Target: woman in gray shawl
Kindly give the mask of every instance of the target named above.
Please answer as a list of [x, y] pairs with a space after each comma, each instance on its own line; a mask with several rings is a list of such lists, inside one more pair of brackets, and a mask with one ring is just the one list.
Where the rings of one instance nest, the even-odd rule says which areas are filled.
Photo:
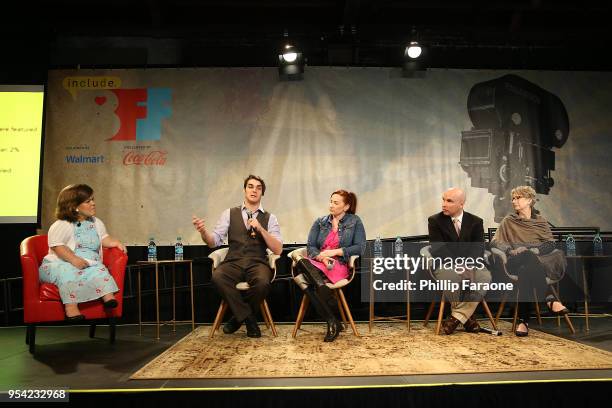
[[529, 186], [518, 186], [511, 191], [512, 203], [515, 213], [510, 214], [502, 220], [492, 241], [492, 245], [503, 251], [508, 257], [506, 268], [514, 275], [518, 275], [518, 291], [523, 294], [522, 299], [518, 306], [518, 313], [519, 323], [516, 328], [515, 334], [522, 337], [528, 335], [528, 327], [531, 311], [531, 302], [527, 301], [534, 288], [539, 298], [544, 294], [548, 308], [554, 313], [560, 315], [567, 314], [568, 310], [554, 294], [552, 290], [546, 283], [546, 277], [556, 280], [564, 275], [567, 263], [562, 251], [555, 251], [555, 241], [547, 221], [539, 213], [534, 207], [536, 195], [535, 190]]

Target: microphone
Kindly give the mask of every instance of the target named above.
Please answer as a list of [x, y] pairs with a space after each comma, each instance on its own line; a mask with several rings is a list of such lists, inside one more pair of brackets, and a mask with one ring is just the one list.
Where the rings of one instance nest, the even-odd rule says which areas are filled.
[[[256, 235], [254, 228], [250, 225], [249, 226], [249, 230], [248, 230], [251, 237], [251, 238], [255, 239]], [[246, 211], [247, 215], [247, 219], [250, 220], [253, 218], [253, 214], [250, 209], [249, 211], [248, 208]]]

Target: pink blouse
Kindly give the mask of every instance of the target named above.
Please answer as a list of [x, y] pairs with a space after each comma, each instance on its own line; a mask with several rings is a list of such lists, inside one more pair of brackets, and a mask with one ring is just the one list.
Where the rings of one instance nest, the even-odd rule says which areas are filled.
[[[349, 276], [348, 266], [338, 260], [334, 260], [332, 269], [328, 270], [325, 264], [313, 259], [309, 259], [311, 263], [324, 273], [327, 278], [333, 283], [335, 283]], [[335, 249], [339, 248], [339, 241], [338, 232], [331, 230], [322, 246], [321, 251], [329, 249]]]

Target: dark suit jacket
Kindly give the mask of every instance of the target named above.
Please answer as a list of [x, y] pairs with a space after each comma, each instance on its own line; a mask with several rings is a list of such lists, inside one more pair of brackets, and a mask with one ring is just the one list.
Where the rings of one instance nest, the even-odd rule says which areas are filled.
[[[460, 234], [458, 237], [452, 222], [452, 218], [443, 214], [442, 212], [431, 216], [428, 219], [429, 240], [432, 246], [431, 254], [435, 257], [440, 257], [444, 258], [471, 257], [475, 259], [484, 255], [484, 237], [483, 220], [475, 215], [464, 211], [461, 226]], [[472, 246], [466, 243], [474, 243]]]

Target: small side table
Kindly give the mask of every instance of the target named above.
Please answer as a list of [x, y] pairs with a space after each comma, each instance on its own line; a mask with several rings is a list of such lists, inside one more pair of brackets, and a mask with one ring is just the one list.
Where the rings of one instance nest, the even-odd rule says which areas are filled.
[[[410, 333], [411, 328], [410, 295], [410, 291], [406, 290], [406, 315], [396, 316], [386, 316], [384, 317], [375, 315], [375, 294], [373, 286], [373, 259], [370, 259], [369, 286], [369, 311], [368, 330], [371, 334], [373, 323], [376, 321], [391, 321], [406, 322], [408, 333]], [[408, 270], [406, 270], [406, 281], [410, 283], [410, 274]]]
[[[190, 286], [191, 316], [192, 331], [195, 330], [194, 311], [193, 279], [192, 260], [159, 260], [157, 261], [137, 261], [141, 265], [154, 267], [155, 275], [155, 293], [156, 315], [156, 340], [160, 340], [160, 319], [159, 296], [159, 271], [160, 265], [163, 266], [171, 264], [172, 266], [172, 297], [173, 313], [171, 321], [173, 325], [173, 332], [176, 332], [176, 299], [175, 280], [176, 264], [188, 264], [189, 268]], [[142, 335], [142, 318], [141, 295], [141, 274], [144, 268], [138, 268], [138, 304], [139, 326], [139, 335]]]
[[588, 293], [587, 270], [587, 265], [588, 261], [598, 260], [602, 260], [611, 259], [612, 255], [575, 255], [573, 256], [566, 256], [567, 260], [581, 261], [582, 265], [583, 292], [584, 297], [585, 317], [585, 331], [589, 332], [589, 318], [588, 299], [589, 293]]

